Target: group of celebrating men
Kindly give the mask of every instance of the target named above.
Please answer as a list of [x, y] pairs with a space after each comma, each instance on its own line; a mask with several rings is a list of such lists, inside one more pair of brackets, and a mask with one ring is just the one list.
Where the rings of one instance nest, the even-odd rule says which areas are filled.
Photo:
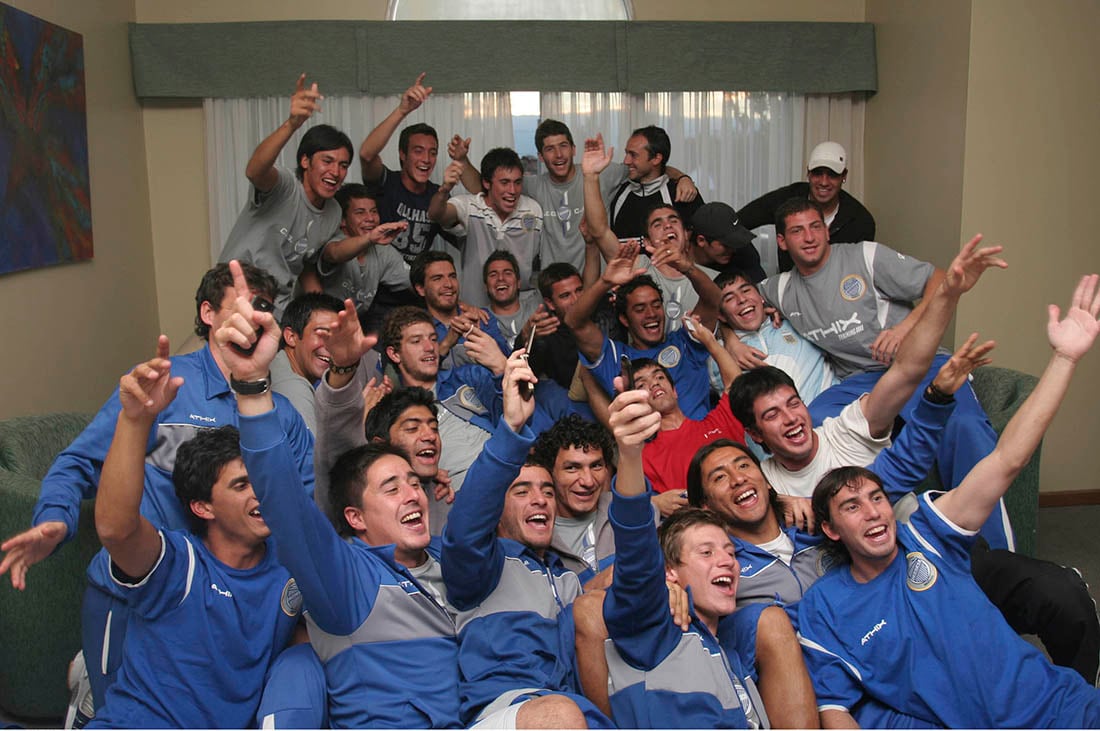
[[[163, 335], [152, 358], [130, 371], [89, 427], [58, 458], [43, 483], [31, 529], [5, 541], [0, 571], [23, 590], [28, 570], [76, 532], [81, 499], [92, 497], [102, 550], [89, 567], [70, 727], [702, 728], [707, 727], [1100, 727], [1100, 626], [1087, 587], [1075, 571], [1017, 554], [1002, 497], [1035, 450], [1100, 328], [1100, 277], [1083, 276], [1065, 313], [1050, 306], [1048, 368], [998, 440], [967, 380], [994, 347], [972, 336], [953, 354], [936, 351], [962, 296], [1003, 259], [976, 235], [943, 270], [875, 243], [872, 215], [845, 190], [847, 158], [841, 145], [824, 142], [809, 155], [807, 178], [742, 206], [703, 202], [691, 178], [671, 166], [668, 134], [653, 125], [633, 132], [620, 165], [599, 136], [585, 141], [579, 169], [569, 127], [546, 119], [535, 134], [544, 173], [528, 176], [513, 149], [491, 149], [474, 168], [468, 138], [454, 134], [441, 186], [432, 182], [440, 139], [425, 123], [400, 129], [400, 168], [388, 169], [379, 155], [397, 129], [431, 94], [423, 73], [359, 148], [363, 183], [344, 183], [355, 153], [347, 135], [320, 123], [301, 135], [296, 174], [275, 166], [280, 151], [321, 107], [320, 90], [299, 77], [287, 121], [258, 145], [246, 169], [252, 197], [196, 294], [196, 330], [205, 347], [174, 358]], [[782, 270], [766, 279], [750, 228], [774, 222]], [[933, 468], [945, 490], [916, 493]], [[1039, 634], [1048, 658], [1016, 633]]]

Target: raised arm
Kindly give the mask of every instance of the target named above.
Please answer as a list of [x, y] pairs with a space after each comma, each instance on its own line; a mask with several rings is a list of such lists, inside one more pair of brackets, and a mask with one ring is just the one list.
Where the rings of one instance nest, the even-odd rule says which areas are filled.
[[688, 278], [699, 298], [693, 312], [703, 326], [712, 330], [717, 324], [719, 309], [722, 293], [713, 280], [697, 267], [687, 251], [687, 241], [679, 247], [669, 247], [656, 251], [651, 257], [651, 263], [655, 268], [663, 264], [669, 265]]
[[497, 526], [503, 513], [506, 492], [520, 470], [535, 436], [524, 425], [534, 411], [534, 400], [520, 397], [520, 383], [537, 381], [527, 364], [522, 347], [508, 359], [503, 382], [504, 397], [503, 414], [494, 433], [468, 471], [463, 487], [458, 493], [443, 530], [441, 562], [449, 600], [459, 610], [471, 608], [479, 603], [495, 589], [503, 569], [505, 557], [496, 535]]
[[381, 180], [384, 168], [380, 154], [402, 121], [413, 111], [420, 107], [432, 92], [432, 87], [426, 87], [422, 84], [427, 72], [422, 72], [413, 84], [402, 95], [397, 107], [371, 131], [361, 144], [359, 152], [363, 182], [367, 184], [375, 184]]
[[933, 296], [943, 281], [945, 274], [943, 270], [936, 268], [926, 283], [921, 300], [905, 318], [894, 327], [883, 329], [871, 346], [871, 354], [874, 359], [887, 364], [891, 363], [905, 339], [916, 326]]
[[136, 367], [121, 379], [119, 395], [122, 406], [113, 439], [104, 464], [95, 506], [96, 529], [113, 562], [123, 574], [134, 579], [145, 577], [155, 565], [161, 553], [162, 545], [157, 529], [141, 514], [140, 509], [144, 486], [146, 445], [158, 414], [171, 403], [183, 382], [182, 378], [171, 376], [168, 338], [162, 335], [158, 341], [156, 357]]
[[321, 257], [324, 262], [332, 264], [342, 264], [365, 253], [371, 247], [377, 245], [390, 245], [400, 233], [408, 228], [408, 221], [403, 220], [394, 222], [380, 224], [366, 234], [352, 236], [328, 242], [322, 249]]
[[[724, 388], [728, 389], [730, 385], [741, 373], [741, 368], [736, 360], [717, 339], [712, 330], [704, 327], [696, 316], [689, 316], [684, 318], [685, 326], [692, 330], [694, 336], [706, 349], [717, 364]], [[729, 336], [736, 340], [735, 335], [730, 331]], [[692, 325], [687, 325], [690, 319]]]
[[600, 185], [600, 174], [609, 166], [614, 152], [614, 148], [605, 148], [601, 133], [595, 138], [586, 139], [582, 160], [585, 218], [589, 236], [595, 243], [606, 261], [610, 261], [617, 255], [619, 244], [618, 239], [610, 228], [607, 211], [603, 201]]
[[998, 256], [1004, 248], [999, 246], [979, 248], [982, 237], [979, 233], [964, 245], [954, 260], [934, 294], [922, 303], [926, 305], [924, 313], [902, 344], [895, 361], [862, 402], [862, 408], [872, 436], [881, 437], [889, 433], [897, 415], [927, 373], [939, 343], [955, 311], [960, 297], [975, 285], [985, 270], [991, 267], [1006, 268], [1007, 264]]
[[303, 72], [297, 80], [294, 93], [291, 98], [290, 116], [283, 123], [257, 146], [247, 164], [245, 171], [246, 176], [255, 189], [261, 192], [267, 192], [273, 189], [278, 181], [278, 172], [275, 167], [278, 156], [283, 148], [293, 135], [315, 112], [320, 110], [320, 102], [323, 98], [315, 82], [307, 89], [305, 83], [306, 76]]
[[614, 287], [626, 283], [634, 277], [644, 273], [645, 269], [635, 269], [634, 264], [638, 251], [638, 243], [627, 243], [618, 246], [616, 256], [609, 260], [606, 268], [592, 286], [586, 286], [576, 303], [566, 315], [566, 323], [573, 332], [578, 344], [578, 350], [591, 361], [597, 359], [603, 348], [605, 336], [592, 318], [602, 298]]
[[1049, 342], [1053, 350], [1051, 358], [1036, 387], [1008, 423], [992, 453], [978, 463], [959, 486], [939, 498], [935, 505], [947, 518], [962, 528], [976, 531], [981, 527], [1011, 483], [1028, 462], [1064, 398], [1078, 362], [1091, 348], [1100, 330], [1100, 293], [1097, 288], [1100, 277], [1093, 273], [1082, 278], [1076, 288], [1064, 320], [1057, 305], [1049, 305], [1047, 330]]
[[431, 219], [445, 228], [453, 227], [461, 221], [456, 207], [449, 201], [450, 193], [461, 178], [464, 164], [458, 161], [452, 161], [444, 171], [443, 183], [433, 196], [429, 205], [428, 214]]

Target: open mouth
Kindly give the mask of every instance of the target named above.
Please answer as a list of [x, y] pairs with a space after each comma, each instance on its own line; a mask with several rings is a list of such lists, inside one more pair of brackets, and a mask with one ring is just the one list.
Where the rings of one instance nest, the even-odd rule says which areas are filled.
[[711, 584], [721, 590], [723, 594], [733, 595], [734, 591], [734, 578], [730, 575], [720, 575], [711, 580]]
[[800, 424], [800, 425], [785, 432], [783, 436], [790, 441], [797, 443], [805, 442], [806, 436], [806, 431], [805, 426]]
[[407, 514], [400, 519], [400, 523], [404, 526], [417, 527], [423, 527], [423, 517], [421, 511], [417, 511], [414, 511]]
[[258, 506], [248, 512], [249, 517], [260, 519], [262, 520], [262, 516]]
[[525, 523], [535, 526], [537, 528], [544, 529], [549, 527], [550, 523], [549, 515], [545, 513], [535, 513], [525, 519]]
[[888, 530], [887, 526], [883, 525], [879, 525], [870, 529], [864, 533], [865, 537], [874, 542], [879, 542], [886, 537]]
[[753, 486], [735, 495], [734, 500], [735, 504], [743, 507], [754, 501], [757, 497], [757, 491]]

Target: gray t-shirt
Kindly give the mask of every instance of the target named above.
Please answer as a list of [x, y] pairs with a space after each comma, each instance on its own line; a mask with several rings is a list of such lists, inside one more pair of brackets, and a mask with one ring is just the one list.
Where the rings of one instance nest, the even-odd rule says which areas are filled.
[[[700, 298], [689, 278], [681, 274], [675, 277], [669, 277], [653, 266], [648, 255], [640, 254], [635, 262], [636, 268], [645, 268], [647, 273], [661, 286], [666, 318], [666, 333], [674, 332], [682, 327], [682, 318], [696, 307]], [[717, 271], [701, 265], [696, 265], [711, 281], [718, 275]]]
[[516, 338], [529, 318], [533, 315], [542, 301], [541, 295], [535, 290], [519, 292], [519, 308], [515, 314], [505, 314], [493, 313], [499, 326], [500, 332], [503, 337], [513, 349], [525, 346], [525, 343], [516, 343]]
[[[543, 223], [539, 254], [542, 269], [554, 262], [567, 262], [582, 272], [585, 260], [585, 244], [578, 227], [584, 215], [583, 174], [577, 167], [573, 179], [561, 184], [552, 181], [548, 173], [524, 176], [524, 193], [539, 203], [543, 212]], [[615, 188], [627, 178], [627, 168], [621, 163], [611, 163], [600, 175], [601, 196], [606, 200]]]
[[299, 413], [310, 432], [316, 435], [317, 427], [317, 420], [315, 410], [315, 392], [313, 384], [307, 379], [293, 371], [287, 351], [282, 349], [274, 358], [270, 366], [271, 390], [286, 397]]
[[599, 510], [595, 510], [581, 518], [568, 518], [560, 515], [555, 519], [554, 532], [560, 543], [566, 546], [571, 554], [580, 557], [594, 571], [600, 569], [596, 549], [595, 524]]
[[793, 270], [765, 280], [759, 285], [764, 298], [779, 310], [800, 335], [827, 353], [838, 376], [844, 378], [855, 373], [886, 369], [885, 365], [873, 359], [869, 348], [882, 330], [895, 326], [912, 311], [914, 301], [922, 297], [924, 288], [934, 269], [933, 265], [908, 257], [875, 242], [832, 245], [829, 257], [822, 269], [807, 277]]
[[[357, 310], [364, 311], [369, 308], [375, 297], [380, 283], [393, 290], [410, 289], [409, 267], [397, 250], [388, 245], [371, 245], [360, 258], [354, 258], [340, 265], [327, 264], [322, 257], [318, 255], [317, 266], [325, 293], [336, 297], [342, 301], [349, 298], [354, 301]], [[329, 244], [344, 240], [342, 236], [332, 240]]]
[[279, 289], [275, 302], [275, 317], [279, 319], [290, 300], [305, 259], [311, 257], [337, 233], [341, 217], [341, 208], [335, 200], [328, 199], [320, 210], [309, 203], [302, 186], [293, 173], [277, 167], [278, 179], [273, 189], [263, 194], [252, 186], [250, 200], [242, 211], [229, 235], [218, 260], [223, 263], [233, 259], [249, 262], [275, 276]]

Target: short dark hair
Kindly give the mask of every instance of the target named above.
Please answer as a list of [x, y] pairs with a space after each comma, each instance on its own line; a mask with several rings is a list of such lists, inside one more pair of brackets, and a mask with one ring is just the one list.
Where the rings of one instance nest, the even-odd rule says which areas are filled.
[[649, 125], [641, 128], [635, 129], [630, 136], [642, 136], [647, 140], [646, 148], [651, 157], [659, 154], [662, 158], [658, 168], [663, 172], [669, 161], [671, 150], [671, 144], [670, 139], [667, 133], [663, 128], [653, 125]]
[[577, 448], [585, 451], [600, 450], [606, 462], [611, 463], [615, 458], [613, 438], [607, 429], [598, 423], [585, 419], [575, 414], [571, 414], [558, 420], [553, 426], [538, 437], [532, 449], [531, 463], [544, 467], [553, 475], [554, 466], [559, 453], [562, 449]]
[[430, 136], [436, 140], [438, 146], [438, 136], [436, 130], [431, 126], [425, 123], [415, 123], [402, 129], [399, 135], [399, 151], [407, 154], [409, 145], [409, 140], [412, 135], [420, 134]]
[[744, 371], [731, 383], [728, 393], [731, 412], [745, 428], [756, 428], [754, 409], [755, 400], [759, 397], [773, 392], [784, 386], [789, 386], [798, 394], [797, 388], [792, 378], [784, 371], [769, 364]]
[[428, 312], [422, 308], [410, 305], [406, 305], [393, 308], [384, 319], [382, 330], [383, 336], [383, 349], [391, 347], [399, 349], [405, 328], [412, 324], [424, 322], [434, 327], [434, 321]]
[[430, 264], [442, 261], [448, 262], [453, 266], [455, 266], [454, 258], [448, 253], [443, 251], [429, 249], [418, 254], [410, 265], [409, 280], [414, 289], [418, 286], [424, 286], [426, 274], [426, 270]]
[[748, 273], [740, 269], [731, 269], [729, 270], [721, 271], [713, 280], [716, 286], [721, 290], [738, 279], [742, 279], [753, 286], [759, 291], [759, 288], [757, 284]]
[[814, 200], [807, 198], [790, 198], [779, 206], [776, 210], [775, 217], [775, 226], [777, 235], [786, 235], [786, 219], [793, 215], [813, 210], [817, 212], [823, 222], [825, 217], [822, 207]]
[[689, 504], [695, 507], [703, 507], [706, 502], [706, 495], [703, 482], [702, 465], [706, 458], [715, 451], [722, 448], [733, 447], [748, 456], [758, 468], [761, 463], [746, 445], [728, 438], [719, 438], [700, 447], [693, 456], [689, 464], [687, 475], [687, 495]]
[[850, 555], [847, 548], [844, 544], [825, 535], [820, 526], [825, 522], [831, 522], [831, 499], [845, 487], [855, 487], [862, 480], [866, 480], [885, 490], [883, 482], [879, 476], [865, 467], [846, 466], [833, 469], [822, 478], [814, 489], [811, 499], [811, 503], [815, 522], [824, 539], [823, 547], [832, 558], [842, 561], [850, 561]]
[[[195, 295], [196, 308], [195, 325], [195, 334], [204, 339], [208, 338], [210, 326], [202, 320], [202, 304], [207, 301], [215, 312], [219, 311], [226, 289], [233, 287], [233, 278], [228, 263], [219, 263], [207, 271], [203, 276]], [[275, 301], [278, 294], [278, 285], [274, 277], [266, 271], [241, 260], [240, 264], [247, 283], [250, 289]]]
[[377, 439], [385, 441], [389, 441], [389, 431], [407, 409], [414, 406], [423, 406], [429, 409], [433, 416], [438, 416], [438, 408], [433, 394], [426, 389], [419, 387], [399, 387], [382, 397], [367, 415], [365, 423], [365, 436], [368, 441]]
[[377, 203], [377, 199], [380, 195], [380, 191], [376, 188], [372, 188], [360, 183], [345, 183], [337, 192], [334, 197], [341, 208], [342, 216], [346, 216], [349, 207], [353, 199], [368, 199]]
[[299, 144], [296, 156], [296, 176], [301, 181], [304, 171], [300, 161], [304, 157], [310, 158], [318, 152], [344, 148], [349, 154], [349, 164], [354, 155], [354, 149], [348, 136], [343, 132], [330, 125], [324, 124], [318, 124], [307, 130]]
[[[282, 329], [290, 328], [298, 337], [302, 336], [314, 312], [323, 311], [338, 313], [344, 310], [344, 304], [332, 295], [314, 292], [302, 294], [292, 300], [284, 311], [280, 325]], [[281, 339], [280, 347], [286, 347], [285, 337]]]
[[504, 249], [495, 249], [488, 257], [483, 265], [482, 274], [482, 278], [483, 282], [487, 282], [490, 265], [496, 261], [506, 261], [509, 263], [517, 277], [519, 276], [519, 267], [518, 260], [511, 252]]
[[580, 273], [573, 265], [566, 262], [554, 262], [543, 268], [539, 273], [537, 279], [537, 285], [541, 295], [547, 299], [552, 299], [552, 286], [556, 283], [575, 276], [581, 277]]
[[717, 527], [725, 533], [727, 529], [724, 520], [718, 515], [708, 510], [692, 507], [684, 507], [675, 511], [662, 522], [658, 530], [658, 536], [666, 566], [675, 566], [680, 565], [681, 561], [683, 535], [690, 528], [703, 525], [709, 525]]
[[546, 138], [550, 136], [559, 135], [564, 135], [567, 139], [570, 145], [576, 145], [569, 127], [559, 120], [551, 119], [546, 119], [541, 122], [536, 129], [535, 134], [535, 147], [537, 152], [541, 153]]
[[497, 169], [519, 169], [522, 173], [523, 169], [522, 161], [516, 151], [510, 148], [499, 147], [489, 150], [482, 159], [480, 173], [483, 185], [488, 185]]
[[644, 357], [642, 358], [636, 358], [631, 361], [631, 365], [635, 374], [644, 368], [654, 368], [660, 370], [665, 376], [671, 385], [675, 385], [674, 379], [668, 369], [652, 358]]
[[407, 461], [409, 457], [402, 449], [387, 442], [373, 442], [348, 450], [339, 457], [330, 471], [329, 494], [332, 513], [338, 520], [338, 530], [341, 535], [348, 536], [354, 535], [354, 530], [347, 522], [344, 512], [345, 507], [362, 508], [362, 493], [366, 486], [365, 480], [367, 471], [379, 459], [388, 455], [397, 456]]
[[648, 273], [635, 277], [626, 283], [620, 286], [616, 292], [615, 301], [615, 311], [617, 315], [622, 316], [626, 314], [627, 308], [627, 296], [637, 290], [643, 287], [651, 287], [655, 289], [663, 302], [663, 293], [659, 284]]
[[182, 506], [192, 532], [200, 536], [205, 536], [209, 526], [208, 522], [195, 514], [190, 506], [193, 501], [210, 501], [214, 484], [218, 481], [222, 468], [241, 456], [238, 430], [233, 426], [224, 426], [219, 428], [205, 428], [197, 430], [195, 436], [179, 445], [176, 454], [172, 477], [175, 493]]

